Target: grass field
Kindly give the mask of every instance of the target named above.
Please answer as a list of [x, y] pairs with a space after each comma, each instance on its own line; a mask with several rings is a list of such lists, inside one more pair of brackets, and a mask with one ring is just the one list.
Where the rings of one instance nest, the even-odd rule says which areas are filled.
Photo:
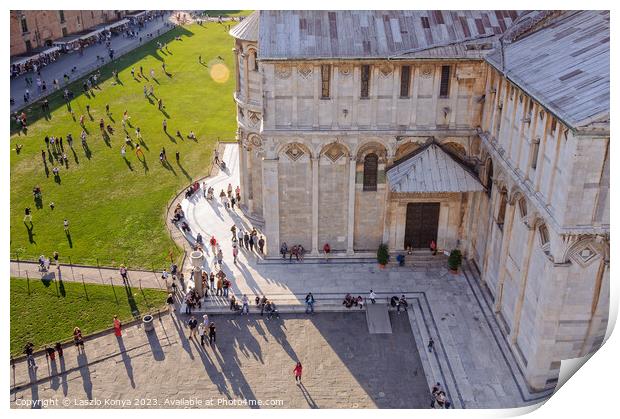
[[30, 341], [37, 347], [71, 339], [74, 326], [79, 326], [84, 334], [87, 334], [112, 327], [113, 316], [118, 315], [122, 322], [133, 319], [132, 311], [144, 312], [165, 306], [166, 292], [158, 290], [134, 288], [130, 290], [124, 287], [87, 284], [68, 282], [45, 282], [39, 279], [32, 279], [10, 278], [10, 342], [11, 354], [21, 354], [26, 343]]
[[[58, 251], [62, 260], [91, 265], [99, 264], [117, 266], [123, 262], [131, 267], [163, 268], [171, 248], [177, 258], [181, 252], [167, 235], [164, 219], [165, 207], [175, 192], [189, 184], [191, 180], [208, 174], [213, 149], [217, 139], [232, 140], [235, 134], [234, 76], [233, 41], [222, 24], [211, 23], [177, 28], [159, 38], [168, 44], [169, 53], [158, 51], [154, 40], [101, 69], [103, 81], [90, 98], [82, 94], [82, 81], [76, 82], [72, 89], [76, 96], [71, 105], [76, 116], [73, 120], [59, 92], [50, 98], [51, 113], [43, 115], [37, 106], [27, 111], [29, 127], [27, 134], [14, 132], [11, 136], [11, 258], [32, 259]], [[127, 147], [127, 161], [122, 160], [120, 152], [125, 136], [120, 122], [126, 109], [130, 117], [129, 135], [135, 143], [135, 127], [140, 127], [143, 138], [144, 163], [139, 160], [132, 148]], [[46, 147], [44, 140], [45, 135], [63, 136], [68, 162], [68, 168], [51, 159], [47, 149], [47, 163], [43, 164], [41, 153]], [[83, 114], [86, 118], [89, 154], [81, 147], [79, 117]], [[99, 130], [100, 117], [115, 128], [107, 144]], [[42, 205], [37, 209], [31, 191], [36, 184], [43, 190]], [[33, 228], [23, 222], [25, 207], [33, 209]], [[154, 86], [155, 99], [147, 100], [142, 92], [145, 84]], [[170, 164], [166, 168], [160, 164], [159, 153], [164, 146]], [[135, 66], [137, 74], [141, 65], [148, 80], [132, 77], [130, 70]], [[74, 139], [73, 150], [66, 146], [66, 133], [71, 133]], [[65, 218], [70, 222], [70, 235], [65, 235], [62, 223]], [[51, 171], [57, 165], [60, 169], [60, 180], [56, 181]], [[113, 69], [118, 69], [120, 83], [115, 83], [111, 75]], [[168, 136], [162, 131], [163, 118], [168, 119]], [[197, 142], [186, 137], [191, 129], [197, 135]], [[158, 111], [157, 98], [162, 98], [165, 109]], [[156, 81], [150, 80], [150, 68], [156, 71]], [[110, 104], [112, 116], [106, 116], [105, 104]], [[15, 152], [16, 144], [24, 145], [19, 155]], [[164, 61], [170, 76], [164, 74], [162, 68]], [[175, 161], [175, 151], [180, 152], [180, 161]], [[178, 129], [184, 138], [175, 137]], [[86, 111], [86, 105], [90, 105], [90, 117]], [[50, 209], [49, 202], [54, 202], [55, 209]], [[201, 54], [203, 65], [197, 60]]]

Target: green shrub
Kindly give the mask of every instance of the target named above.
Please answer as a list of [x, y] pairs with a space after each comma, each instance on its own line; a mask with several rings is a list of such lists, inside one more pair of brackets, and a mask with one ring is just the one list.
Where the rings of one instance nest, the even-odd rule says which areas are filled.
[[388, 263], [389, 257], [389, 250], [387, 245], [383, 243], [379, 246], [377, 253], [377, 257], [378, 263], [382, 265], [386, 265]]
[[448, 265], [451, 270], [457, 270], [461, 264], [462, 262], [462, 255], [460, 251], [461, 250], [455, 249], [453, 250], [452, 250], [448, 259]]

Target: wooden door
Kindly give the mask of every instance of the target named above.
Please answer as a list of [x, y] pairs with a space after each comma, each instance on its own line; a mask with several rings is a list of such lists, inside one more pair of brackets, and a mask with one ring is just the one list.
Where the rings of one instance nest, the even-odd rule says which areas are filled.
[[437, 242], [437, 237], [440, 203], [410, 203], [407, 205], [406, 220], [406, 225], [404, 245], [405, 249], [409, 246], [413, 248], [429, 248], [431, 240]]

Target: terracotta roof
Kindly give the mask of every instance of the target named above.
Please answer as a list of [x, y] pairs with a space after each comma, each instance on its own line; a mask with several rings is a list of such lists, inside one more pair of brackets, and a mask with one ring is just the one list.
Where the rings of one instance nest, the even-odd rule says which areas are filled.
[[433, 193], [483, 191], [483, 187], [475, 176], [468, 171], [451, 156], [434, 143], [423, 147], [410, 157], [390, 169], [386, 173], [390, 190], [396, 192], [422, 193], [427, 192]]
[[409, 53], [414, 53], [432, 48], [485, 38], [492, 38], [503, 33], [518, 17], [520, 13], [512, 11], [321, 11], [260, 11], [259, 59], [309, 59], [332, 58], [387, 58]]
[[229, 32], [230, 35], [238, 39], [248, 41], [258, 41], [259, 29], [259, 12], [255, 11], [245, 18], [238, 24], [232, 28]]

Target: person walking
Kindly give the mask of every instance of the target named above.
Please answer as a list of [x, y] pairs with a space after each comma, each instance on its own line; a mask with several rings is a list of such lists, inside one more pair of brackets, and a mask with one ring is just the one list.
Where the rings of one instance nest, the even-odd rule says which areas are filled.
[[165, 118], [162, 123], [163, 129], [163, 131], [167, 133], [167, 121]]
[[69, 232], [69, 223], [67, 219], [64, 219], [63, 223], [64, 227], [64, 230], [67, 235]]
[[305, 298], [306, 306], [307, 304], [306, 310], [306, 314], [310, 313], [314, 313], [314, 306], [315, 300], [312, 293], [310, 291]]
[[260, 239], [258, 241], [258, 247], [261, 254], [264, 254], [264, 249], [265, 241], [263, 236], [260, 236]]
[[235, 245], [233, 245], [232, 251], [234, 264], [237, 264], [238, 251], [238, 247]]
[[431, 338], [430, 336], [429, 341], [427, 346], [430, 353], [434, 352], [433, 351], [434, 345], [434, 341], [432, 337]]
[[209, 325], [209, 335], [208, 333], [209, 340], [209, 344], [215, 344], [216, 342], [216, 327], [214, 322], [211, 322]]
[[211, 247], [211, 251], [213, 255], [216, 255], [216, 249], [217, 241], [215, 237], [213, 236], [212, 236], [209, 242]]
[[38, 368], [36, 364], [35, 359], [33, 355], [34, 349], [34, 345], [30, 342], [28, 342], [25, 346], [24, 351], [25, 356], [26, 354], [28, 368], [33, 369], [33, 370], [37, 368]]
[[190, 333], [189, 338], [190, 340], [192, 337], [196, 338], [196, 335], [198, 323], [195, 317], [194, 318], [193, 314], [188, 322], [188, 325], [190, 329]]
[[203, 346], [204, 346], [205, 338], [206, 327], [205, 327], [204, 323], [200, 323], [198, 326], [198, 333], [200, 337], [200, 345]]
[[297, 363], [293, 371], [294, 372], [295, 380], [295, 381], [297, 385], [301, 384], [302, 374], [302, 370], [303, 368], [301, 362], [297, 362]]
[[210, 290], [212, 291], [212, 295], [214, 290], [215, 292], [215, 275], [212, 271], [209, 276], [210, 288]]
[[371, 289], [369, 295], [369, 299], [370, 299], [372, 304], [375, 304], [376, 302], [376, 296], [375, 292]]
[[169, 293], [167, 298], [166, 301], [167, 306], [168, 304], [169, 313], [171, 314], [175, 311], [173, 294], [171, 293]]
[[216, 256], [217, 260], [217, 262], [221, 269], [222, 264], [223, 256], [223, 254], [221, 248], [218, 248]]
[[117, 316], [116, 314], [114, 317], [113, 324], [115, 335], [116, 337], [120, 337], [122, 336], [122, 332], [121, 329], [122, 325], [120, 321]]
[[244, 234], [242, 229], [240, 228], [237, 234], [237, 236], [238, 242], [241, 247], [244, 247]]
[[242, 298], [242, 307], [241, 314], [244, 314], [249, 315], [249, 299], [245, 293]]
[[125, 264], [121, 264], [119, 271], [122, 278], [124, 284], [125, 282], [125, 285], [128, 281], [127, 268], [123, 265]]
[[32, 224], [32, 218], [31, 209], [30, 207], [26, 207], [24, 211], [25, 214], [24, 219], [24, 223], [29, 222]]
[[[223, 288], [223, 276], [218, 273], [217, 287], [216, 292], [216, 296], [222, 296]], [[221, 270], [220, 272], [222, 272]]]

